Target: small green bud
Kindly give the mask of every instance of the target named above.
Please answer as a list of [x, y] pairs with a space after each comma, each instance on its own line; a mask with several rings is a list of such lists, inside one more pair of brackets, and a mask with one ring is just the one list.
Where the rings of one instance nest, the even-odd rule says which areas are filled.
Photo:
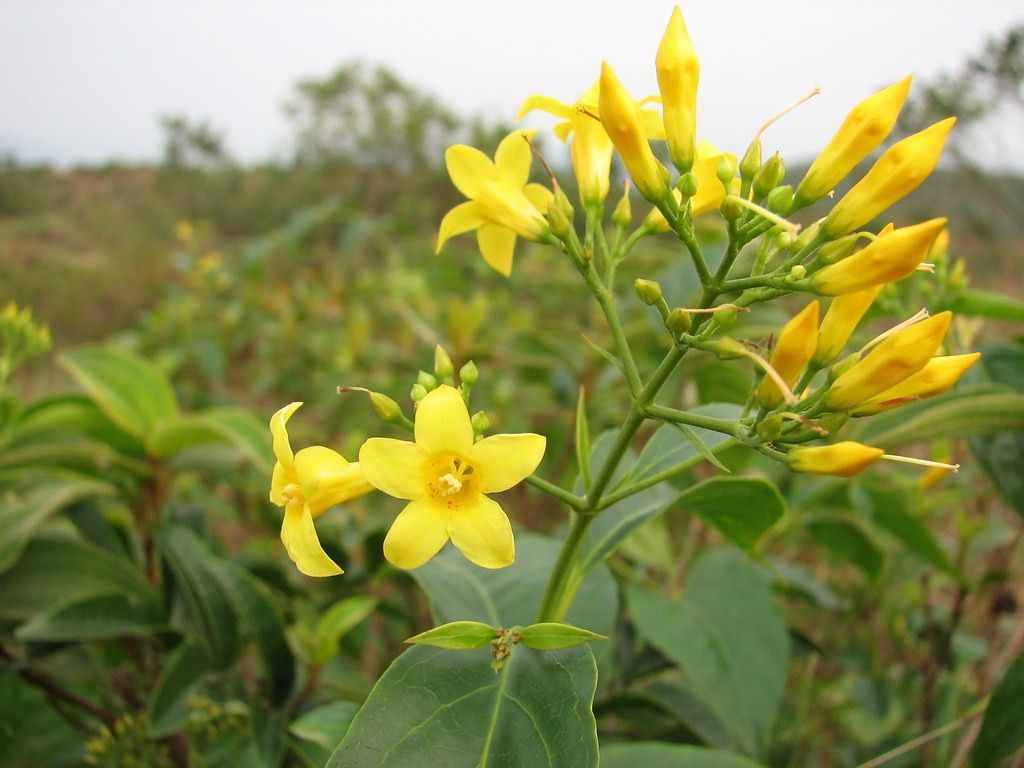
[[792, 209], [794, 202], [794, 193], [791, 185], [786, 185], [782, 186], [778, 186], [769, 193], [766, 200], [766, 205], [769, 210], [781, 216], [786, 216]]
[[689, 312], [682, 308], [677, 307], [671, 310], [665, 320], [665, 325], [674, 336], [678, 337], [690, 330], [692, 322]]
[[410, 391], [410, 398], [414, 403], [418, 403], [424, 399], [428, 395], [428, 390], [421, 384], [418, 383], [413, 385]]
[[798, 264], [793, 266], [790, 270], [788, 279], [796, 281], [801, 280], [806, 277], [807, 271], [806, 267]]
[[437, 387], [438, 382], [435, 376], [425, 371], [420, 370], [417, 377], [417, 383], [422, 386], [428, 391], [432, 390]]
[[793, 249], [799, 252], [809, 246], [813, 240], [817, 237], [821, 229], [821, 220], [813, 224], [802, 231], [796, 239]]
[[739, 203], [737, 199], [731, 196], [727, 196], [721, 205], [720, 210], [723, 217], [728, 221], [735, 221], [739, 219], [744, 212], [743, 206]]
[[831, 385], [837, 378], [850, 369], [860, 361], [860, 354], [856, 352], [849, 355], [831, 366], [828, 371], [828, 381]]
[[385, 421], [389, 422], [395, 420], [402, 415], [401, 409], [397, 402], [388, 396], [378, 392], [370, 391], [369, 396], [372, 405], [377, 414]]
[[754, 193], [757, 198], [763, 198], [783, 181], [785, 174], [785, 166], [780, 155], [777, 151], [762, 167], [754, 181]]
[[681, 195], [685, 200], [691, 198], [697, 194], [699, 183], [697, 176], [693, 172], [689, 172], [680, 176], [677, 186]]
[[764, 419], [757, 425], [756, 430], [758, 436], [765, 440], [772, 441], [776, 440], [781, 435], [784, 422], [782, 414], [772, 414]]
[[444, 348], [440, 345], [436, 345], [434, 357], [434, 371], [437, 378], [442, 379], [448, 379], [453, 375], [454, 367], [450, 357]]
[[735, 177], [737, 170], [737, 163], [735, 155], [727, 153], [719, 160], [716, 170], [716, 175], [723, 185], [728, 191], [731, 181]]
[[624, 193], [614, 209], [611, 217], [614, 224], [619, 227], [624, 228], [629, 227], [632, 220], [631, 205], [629, 191], [629, 185], [627, 180], [624, 186]]
[[479, 373], [474, 361], [470, 360], [460, 368], [459, 375], [460, 381], [465, 384], [471, 385], [476, 383], [478, 379]]
[[574, 209], [561, 187], [557, 182], [554, 186], [554, 197], [548, 209], [548, 218], [552, 233], [561, 238], [566, 238], [573, 226]]
[[826, 431], [829, 435], [833, 435], [841, 429], [849, 419], [848, 413], [836, 412], [825, 415], [816, 421], [818, 426]]
[[663, 300], [663, 294], [660, 285], [655, 281], [639, 278], [637, 278], [634, 283], [635, 290], [640, 299], [646, 304], [652, 306]]
[[761, 166], [762, 160], [762, 145], [759, 137], [756, 137], [748, 147], [739, 166], [739, 170], [742, 178], [746, 181], [753, 180], [757, 174]]
[[[729, 337], [723, 337], [709, 345], [709, 351], [711, 351], [723, 360], [734, 359], [747, 356], [747, 349], [742, 343]], [[727, 313], [716, 313], [716, 321], [722, 315]]]
[[792, 248], [796, 240], [796, 236], [791, 232], [787, 230], [779, 230], [775, 236], [776, 245], [779, 249], [788, 250]]
[[860, 238], [860, 233], [854, 233], [825, 244], [818, 251], [817, 257], [823, 264], [832, 264], [842, 260], [851, 255]]
[[479, 434], [483, 434], [491, 427], [492, 423], [488, 415], [485, 411], [479, 411], [473, 415], [471, 421], [475, 433]]

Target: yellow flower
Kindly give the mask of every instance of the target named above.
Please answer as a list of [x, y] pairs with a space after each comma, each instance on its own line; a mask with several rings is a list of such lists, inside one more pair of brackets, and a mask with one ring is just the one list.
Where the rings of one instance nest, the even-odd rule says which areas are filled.
[[946, 218], [937, 218], [919, 224], [882, 233], [866, 247], [845, 259], [820, 270], [811, 277], [811, 286], [816, 292], [826, 295], [838, 295], [862, 290], [869, 287], [899, 280], [913, 273], [929, 252], [934, 242], [946, 225]]
[[415, 442], [384, 438], [371, 438], [360, 449], [360, 463], [369, 481], [381, 491], [409, 502], [390, 527], [384, 543], [384, 554], [391, 563], [403, 569], [415, 569], [433, 557], [450, 538], [470, 561], [484, 568], [502, 568], [514, 562], [514, 541], [510, 522], [499, 504], [484, 494], [505, 491], [529, 476], [541, 462], [547, 441], [537, 434], [498, 434], [474, 442], [474, 432], [465, 403], [459, 391], [444, 384], [429, 393], [419, 404], [415, 418]]
[[339, 574], [344, 572], [322, 549], [313, 523], [314, 519], [336, 504], [361, 496], [373, 490], [361, 471], [359, 463], [349, 463], [338, 453], [323, 446], [310, 446], [293, 454], [286, 426], [289, 419], [303, 403], [295, 402], [277, 411], [270, 420], [275, 460], [269, 501], [285, 509], [281, 538], [287, 552], [299, 570], [308, 576], [321, 577]]
[[883, 286], [880, 284], [863, 290], [839, 296], [832, 301], [818, 331], [817, 347], [813, 357], [814, 363], [820, 367], [828, 365], [840, 354], [865, 313], [874, 301]]
[[549, 226], [544, 216], [553, 197], [552, 192], [542, 185], [528, 182], [532, 157], [528, 141], [533, 131], [518, 130], [511, 133], [502, 140], [497, 149], [494, 162], [478, 149], [464, 145], [456, 145], [448, 148], [445, 154], [446, 166], [453, 183], [469, 200], [450, 210], [440, 224], [436, 248], [438, 254], [449, 238], [476, 229], [481, 255], [490, 266], [507, 278], [511, 272], [516, 235], [532, 240], [540, 240], [549, 232]]
[[[521, 119], [530, 112], [538, 109], [563, 119], [554, 129], [557, 136], [565, 142], [572, 136], [571, 151], [571, 160], [581, 199], [585, 204], [598, 204], [604, 201], [609, 191], [609, 181], [613, 144], [599, 118], [599, 97], [600, 81], [596, 81], [575, 104], [570, 105], [553, 98], [539, 95], [532, 95], [525, 99], [517, 115], [517, 119]], [[637, 103], [641, 123], [648, 138], [655, 139], [665, 138], [660, 116], [653, 110], [639, 109], [646, 100]]]
[[669, 174], [656, 157], [651, 149], [637, 104], [619, 80], [609, 65], [603, 62], [600, 82], [599, 105], [600, 118], [604, 128], [621, 157], [637, 189], [651, 202], [661, 201], [669, 192]]
[[931, 173], [938, 163], [946, 138], [956, 121], [955, 117], [950, 117], [898, 142], [885, 151], [868, 172], [835, 206], [829, 214], [824, 225], [825, 232], [832, 237], [839, 237], [861, 227], [897, 201], [918, 187]]
[[194, 235], [194, 229], [192, 223], [187, 220], [179, 220], [176, 225], [175, 230], [177, 239], [181, 242], [186, 244], [190, 242]]
[[[696, 217], [719, 208], [726, 195], [725, 187], [717, 176], [718, 163], [724, 153], [708, 142], [702, 141], [697, 148], [696, 159], [691, 169], [697, 179], [697, 192], [691, 199], [692, 215]], [[645, 220], [646, 227], [655, 232], [667, 232], [670, 226], [659, 209], [653, 208]], [[681, 202], [681, 194], [677, 188], [672, 192], [677, 202]]]
[[813, 162], [796, 190], [796, 206], [802, 207], [810, 204], [830, 192], [851, 170], [874, 150], [891, 132], [909, 93], [912, 77], [907, 77], [879, 91], [857, 104], [850, 112], [837, 132], [823, 151]]
[[852, 441], [844, 441], [832, 445], [798, 448], [791, 451], [787, 456], [790, 467], [795, 471], [846, 477], [857, 475], [885, 454], [883, 450]]
[[[770, 364], [790, 387], [795, 383], [814, 353], [817, 342], [817, 329], [820, 309], [819, 302], [815, 299], [783, 326], [771, 355]], [[783, 401], [783, 395], [778, 386], [771, 378], [766, 376], [762, 381], [757, 392], [757, 397], [762, 404], [770, 408], [777, 406]]]
[[912, 401], [929, 397], [948, 391], [980, 357], [980, 352], [958, 355], [934, 357], [920, 370], [892, 388], [886, 390], [855, 408], [852, 414], [858, 416], [874, 414]]
[[679, 7], [675, 6], [656, 55], [656, 70], [662, 101], [667, 145], [672, 162], [683, 173], [689, 171], [695, 159], [696, 129], [696, 106], [700, 69], [699, 62]]
[[882, 393], [921, 370], [940, 347], [951, 320], [951, 313], [946, 311], [914, 324], [891, 335], [879, 343], [862, 359], [836, 379], [825, 398], [824, 405], [833, 410], [850, 410]]

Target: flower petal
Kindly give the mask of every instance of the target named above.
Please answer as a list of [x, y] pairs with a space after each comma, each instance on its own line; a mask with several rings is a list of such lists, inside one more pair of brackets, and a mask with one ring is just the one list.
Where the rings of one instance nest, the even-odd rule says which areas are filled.
[[422, 448], [415, 443], [391, 438], [371, 438], [364, 443], [359, 452], [359, 465], [366, 480], [379, 490], [394, 497], [404, 499], [416, 499], [426, 495], [426, 483], [424, 477], [424, 463], [426, 456]]
[[532, 155], [529, 142], [535, 132], [531, 130], [520, 129], [509, 134], [500, 142], [495, 155], [495, 163], [500, 175], [505, 182], [518, 189], [526, 185], [530, 174]]
[[481, 188], [481, 180], [496, 179], [498, 174], [494, 163], [482, 152], [476, 148], [465, 145], [453, 145], [446, 150], [445, 155], [446, 166], [450, 177], [453, 183], [460, 192], [468, 198], [473, 199], [479, 195]]
[[388, 531], [383, 546], [384, 554], [388, 561], [400, 568], [410, 570], [421, 566], [439, 552], [448, 539], [447, 514], [445, 508], [427, 500], [411, 501], [397, 517]]
[[289, 470], [284, 467], [280, 462], [276, 462], [273, 469], [272, 476], [272, 481], [269, 495], [271, 503], [281, 507], [285, 506], [285, 500], [282, 492], [284, 488], [289, 482]]
[[458, 390], [448, 385], [442, 385], [431, 391], [420, 403], [415, 414], [415, 436], [416, 446], [429, 455], [441, 452], [450, 452], [467, 457], [473, 445], [474, 432], [466, 404]]
[[554, 132], [561, 141], [566, 142], [574, 129], [573, 123], [567, 121], [558, 123], [554, 127]]
[[665, 140], [666, 136], [663, 121], [661, 114], [656, 111], [648, 109], [642, 109], [637, 112], [639, 112], [640, 122], [644, 133], [649, 140]]
[[542, 184], [536, 183], [529, 183], [523, 189], [524, 194], [533, 206], [539, 210], [542, 214], [546, 214], [553, 199], [553, 195], [552, 191]]
[[568, 118], [572, 111], [572, 107], [554, 98], [541, 95], [531, 95], [524, 100], [517, 113], [516, 120], [520, 120], [533, 110], [541, 110], [557, 117]]
[[486, 263], [503, 276], [507, 277], [511, 274], [516, 236], [515, 231], [493, 224], [484, 224], [477, 231], [478, 246]]
[[546, 438], [537, 434], [525, 433], [523, 434], [498, 434], [487, 437], [475, 443], [467, 458], [477, 467], [480, 473], [481, 491], [485, 493], [492, 493], [504, 491], [516, 485], [534, 472], [545, 454]]
[[467, 201], [449, 210], [442, 220], [439, 229], [435, 253], [439, 253], [446, 242], [451, 238], [477, 228], [483, 223], [480, 212], [479, 205], [473, 201]]
[[294, 457], [291, 448], [286, 426], [289, 419], [302, 404], [302, 402], [293, 402], [274, 413], [269, 424], [273, 440], [273, 452], [277, 460], [286, 468], [291, 467]]
[[484, 568], [502, 568], [511, 565], [515, 558], [515, 548], [513, 532], [507, 516], [497, 502], [481, 494], [473, 502], [461, 505], [451, 514], [448, 524], [448, 531], [455, 546], [473, 563]]
[[300, 572], [310, 577], [326, 577], [340, 574], [344, 571], [324, 552], [318, 538], [313, 522], [313, 518], [308, 506], [294, 500], [287, 506], [281, 530], [281, 539], [289, 556], [295, 564]]
[[349, 463], [338, 453], [323, 446], [310, 446], [299, 451], [295, 456], [295, 470], [306, 501], [313, 516], [316, 517], [330, 507], [350, 499], [356, 498], [372, 491], [374, 487], [366, 480], [359, 463]]

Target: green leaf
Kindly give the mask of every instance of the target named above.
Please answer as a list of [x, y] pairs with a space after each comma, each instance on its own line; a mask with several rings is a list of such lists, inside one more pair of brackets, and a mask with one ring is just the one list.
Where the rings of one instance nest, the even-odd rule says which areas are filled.
[[476, 768], [485, 766], [591, 768], [599, 763], [596, 724], [591, 708], [597, 681], [597, 667], [588, 646], [546, 653], [516, 645], [499, 674], [492, 671], [489, 648], [456, 653], [416, 645], [398, 657], [380, 678], [325, 768]]
[[315, 630], [316, 654], [316, 662], [323, 664], [337, 654], [340, 639], [374, 612], [379, 601], [373, 596], [360, 595], [343, 599], [336, 603], [322, 615]]
[[677, 719], [706, 745], [722, 749], [730, 749], [733, 745], [726, 728], [718, 718], [692, 690], [681, 683], [667, 683], [659, 681], [644, 687], [636, 694], [643, 699], [650, 702]]
[[151, 455], [161, 458], [170, 458], [181, 452], [199, 445], [218, 444], [229, 444], [260, 470], [269, 475], [271, 468], [270, 458], [271, 452], [269, 432], [265, 425], [245, 410], [237, 408], [218, 408], [201, 413], [174, 417], [158, 425], [147, 441], [147, 449]]
[[0, 669], [0, 765], [10, 768], [30, 768], [36, 766], [80, 766], [85, 736], [73, 727], [53, 706], [43, 691], [27, 683], [11, 669]]
[[1016, 322], [1024, 322], [1024, 302], [1004, 294], [972, 289], [965, 289], [950, 301], [947, 308], [958, 314], [991, 318]]
[[631, 742], [633, 743], [614, 744], [601, 748], [601, 768], [763, 768], [761, 765], [741, 756], [727, 752], [686, 745], [667, 744], [658, 742]]
[[205, 543], [188, 528], [177, 526], [157, 531], [156, 542], [172, 575], [175, 592], [182, 598], [185, 620], [192, 634], [204, 642], [213, 664], [220, 669], [228, 666], [238, 653], [240, 642], [240, 631], [231, 597], [227, 594], [211, 564], [213, 557]]
[[852, 563], [873, 580], [878, 578], [883, 562], [883, 553], [859, 523], [846, 516], [835, 514], [824, 514], [806, 518], [803, 524], [815, 541], [823, 546], [835, 557]]
[[[663, 424], [647, 442], [636, 461], [630, 469], [627, 477], [628, 481], [639, 481], [684, 462], [693, 461], [694, 466], [704, 458], [700, 449], [671, 424]], [[728, 403], [712, 403], [692, 409], [695, 414], [724, 419], [738, 419], [742, 409], [738, 406]], [[694, 435], [710, 451], [727, 447], [726, 443], [733, 439], [729, 435], [701, 428], [690, 428]]]
[[607, 637], [575, 626], [554, 622], [543, 622], [530, 625], [520, 631], [520, 641], [528, 647], [540, 650], [554, 650], [573, 647], [595, 640], [607, 640]]
[[152, 737], [162, 737], [181, 729], [185, 723], [187, 713], [186, 702], [188, 697], [212, 666], [205, 645], [195, 638], [187, 638], [166, 657], [161, 674], [149, 702], [149, 732]]
[[583, 483], [583, 492], [585, 493], [589, 490], [591, 482], [591, 470], [590, 461], [591, 451], [589, 427], [586, 409], [585, 391], [582, 385], [579, 389], [575, 420], [575, 446], [577, 465], [581, 474]]
[[496, 629], [484, 623], [473, 621], [455, 621], [425, 631], [407, 639], [404, 643], [419, 645], [423, 645], [452, 650], [465, 650], [479, 648], [485, 646], [498, 635]]
[[943, 437], [966, 437], [1011, 429], [1024, 429], [1024, 394], [1008, 392], [1004, 388], [986, 384], [960, 388], [954, 392], [906, 405], [864, 420], [863, 425], [854, 432], [855, 439], [868, 444], [881, 446], [890, 451], [903, 445]]
[[157, 605], [151, 601], [133, 599], [129, 596], [112, 594], [87, 598], [60, 605], [36, 617], [18, 628], [14, 635], [21, 641], [72, 642], [134, 636], [144, 636], [167, 631], [168, 627]]
[[720, 532], [725, 538], [747, 551], [751, 551], [762, 535], [776, 523], [785, 513], [785, 503], [777, 488], [769, 481], [758, 478], [736, 477], [714, 477], [688, 488], [679, 495], [674, 505], [685, 509], [698, 516], [706, 523]]
[[[1019, 514], [1024, 518], [1024, 474], [1019, 470], [1024, 464], [1024, 430], [1018, 429], [1014, 431], [1003, 431], [971, 438], [970, 445], [973, 453], [1000, 493]], [[986, 349], [982, 358], [984, 368], [994, 381], [1024, 392], [1024, 346], [1017, 344]]]
[[911, 493], [899, 488], [887, 487], [874, 480], [862, 479], [853, 488], [853, 499], [855, 504], [869, 515], [872, 523], [900, 541], [906, 549], [938, 569], [959, 580], [963, 578], [947, 554], [924, 523], [911, 510], [914, 498]]
[[583, 550], [584, 554], [580, 564], [580, 571], [585, 574], [602, 563], [630, 533], [649, 520], [669, 508], [674, 497], [671, 489], [663, 484], [659, 484], [624, 499], [604, 509], [594, 519], [587, 530]]
[[143, 440], [147, 439], [158, 424], [177, 415], [178, 408], [176, 397], [169, 381], [158, 369], [145, 360], [134, 355], [117, 349], [100, 347], [83, 347], [59, 357], [61, 363], [110, 419], [126, 432]]
[[735, 549], [721, 549], [703, 555], [688, 576], [686, 588], [681, 600], [673, 600], [637, 587], [628, 590], [628, 604], [639, 634], [680, 665], [691, 689], [727, 729], [735, 745], [748, 755], [764, 755], [769, 747], [788, 672], [790, 644], [786, 626], [774, 600], [771, 588], [752, 563]]
[[359, 708], [357, 704], [345, 701], [338, 701], [315, 708], [305, 713], [290, 724], [289, 729], [294, 736], [314, 744], [324, 750], [323, 760], [320, 761], [319, 766], [324, 763], [344, 736]]
[[36, 401], [19, 414], [9, 433], [8, 444], [21, 446], [41, 442], [51, 442], [55, 439], [67, 439], [70, 433], [92, 439], [93, 444], [103, 444], [116, 451], [141, 457], [143, 452], [141, 442], [116, 426], [99, 408], [94, 401], [78, 394], [57, 396]]
[[14, 565], [32, 536], [48, 519], [62, 508], [79, 500], [93, 496], [112, 495], [113, 489], [108, 484], [88, 478], [59, 475], [45, 478], [37, 487], [23, 494], [0, 498], [0, 574]]
[[94, 545], [63, 533], [45, 532], [31, 541], [14, 567], [0, 576], [0, 618], [15, 621], [27, 619], [61, 604], [104, 595], [122, 595], [136, 599], [158, 603], [158, 597], [133, 563]]
[[991, 695], [978, 737], [971, 752], [971, 765], [975, 768], [986, 768], [997, 765], [999, 761], [1015, 752], [1024, 745], [1024, 677], [1024, 654], [1020, 654], [1010, 666]]

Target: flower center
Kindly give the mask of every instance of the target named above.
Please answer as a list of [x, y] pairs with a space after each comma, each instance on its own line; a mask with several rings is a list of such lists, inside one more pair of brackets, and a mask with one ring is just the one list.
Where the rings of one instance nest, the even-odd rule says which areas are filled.
[[286, 504], [294, 500], [303, 501], [302, 487], [296, 483], [290, 483], [282, 487], [281, 494]]
[[460, 456], [453, 454], [440, 454], [429, 462], [427, 472], [427, 485], [430, 496], [452, 508], [459, 502], [475, 491], [477, 481], [476, 468]]

